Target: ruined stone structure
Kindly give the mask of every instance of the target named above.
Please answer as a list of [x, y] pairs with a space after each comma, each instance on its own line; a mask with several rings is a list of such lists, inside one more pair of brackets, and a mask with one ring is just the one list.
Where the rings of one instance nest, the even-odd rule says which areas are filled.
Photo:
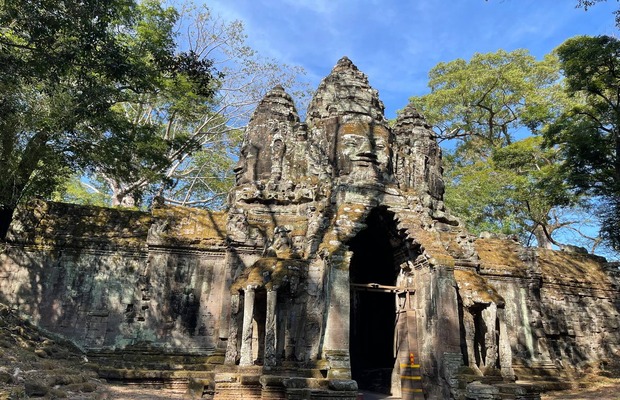
[[308, 109], [306, 122], [301, 122], [291, 98], [280, 86], [268, 93], [256, 109], [246, 132], [227, 213], [158, 205], [149, 213], [41, 202], [22, 209], [11, 229], [5, 251], [0, 256], [0, 299], [49, 330], [74, 340], [105, 366], [99, 370], [109, 379], [187, 382], [207, 399], [356, 399], [360, 389], [389, 393], [407, 399], [536, 399], [536, 391], [516, 379], [562, 380], [591, 368], [613, 369], [620, 349], [618, 266], [589, 255], [523, 248], [510, 239], [472, 237], [444, 207], [441, 156], [433, 131], [413, 106], [406, 107], [392, 127], [386, 121], [382, 102], [364, 75], [345, 56], [320, 85]]

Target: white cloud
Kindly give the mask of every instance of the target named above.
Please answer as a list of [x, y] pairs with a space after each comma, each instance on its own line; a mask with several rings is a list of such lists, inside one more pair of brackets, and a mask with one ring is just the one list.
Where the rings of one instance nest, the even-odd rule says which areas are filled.
[[307, 78], [317, 84], [331, 69], [339, 58], [346, 54], [367, 74], [372, 85], [379, 90], [388, 110], [402, 108], [408, 97], [425, 92], [427, 72], [439, 62], [462, 58], [468, 59], [476, 52], [490, 52], [502, 49], [528, 48], [537, 58], [549, 52], [563, 41], [577, 34], [606, 34], [613, 25], [612, 11], [617, 6], [616, 2], [599, 3], [587, 12], [574, 8], [574, 2], [558, 2], [554, 0], [522, 0], [516, 1], [484, 0], [453, 0], [446, 2], [431, 0], [404, 1], [400, 0], [272, 0], [260, 2], [253, 0], [210, 0], [208, 4], [225, 18], [241, 19], [246, 24], [249, 43], [261, 54], [287, 64], [302, 65], [308, 72]]

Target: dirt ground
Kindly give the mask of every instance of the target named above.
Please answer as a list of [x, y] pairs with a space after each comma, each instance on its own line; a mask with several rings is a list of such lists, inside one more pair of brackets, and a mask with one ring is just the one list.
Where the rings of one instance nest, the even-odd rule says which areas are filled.
[[606, 383], [594, 383], [592, 388], [581, 388], [567, 391], [555, 392], [549, 392], [542, 395], [540, 400], [589, 400], [593, 399], [602, 400], [616, 400], [620, 399], [620, 379]]
[[[97, 398], [103, 400], [157, 400], [180, 399], [187, 399], [184, 391], [177, 390], [145, 388], [134, 386], [127, 386], [109, 385]], [[606, 380], [603, 382], [594, 382], [592, 388], [581, 388], [567, 391], [555, 392], [549, 392], [542, 395], [540, 400], [620, 400], [620, 379], [614, 380]], [[582, 383], [582, 387], [588, 383]]]
[[[192, 399], [184, 390], [178, 389], [161, 389], [149, 387], [118, 385], [114, 385], [102, 383], [95, 392], [89, 393], [73, 393], [69, 392], [66, 398], [74, 400], [160, 400], [183, 399]], [[620, 378], [612, 382], [600, 383], [594, 383], [592, 388], [582, 388], [558, 392], [550, 392], [542, 394], [541, 400], [620, 400]], [[6, 398], [1, 395], [3, 391], [0, 391], [0, 398]]]
[[105, 392], [101, 394], [98, 400], [157, 400], [180, 399], [190, 399], [191, 397], [187, 396], [185, 390], [162, 389], [148, 388], [133, 386], [110, 385], [106, 387]]

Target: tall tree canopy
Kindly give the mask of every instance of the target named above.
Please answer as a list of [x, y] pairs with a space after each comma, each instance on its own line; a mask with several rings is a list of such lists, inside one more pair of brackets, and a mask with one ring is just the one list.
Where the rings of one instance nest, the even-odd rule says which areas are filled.
[[[577, 5], [577, 7], [582, 8], [584, 8], [586, 11], [591, 7], [598, 3], [602, 2], [606, 2], [608, 0], [578, 0]], [[617, 27], [620, 27], [620, 10], [617, 10], [614, 12], [616, 24]], [[619, 3], [620, 0], [615, 0]]]
[[477, 53], [468, 61], [459, 59], [446, 63], [440, 63], [429, 72], [429, 87], [432, 93], [411, 99], [413, 103], [424, 110], [428, 119], [434, 122], [439, 131], [441, 139], [459, 139], [463, 144], [472, 141], [480, 142], [484, 146], [493, 148], [511, 143], [514, 139], [514, 134], [519, 127], [534, 127], [549, 111], [549, 95], [559, 77], [556, 60], [551, 57], [539, 62], [525, 50], [521, 49], [510, 52], [500, 50], [494, 53], [481, 54]]
[[600, 196], [601, 201], [599, 205], [603, 236], [616, 249], [620, 249], [620, 88], [620, 43], [618, 39], [607, 36], [592, 37], [580, 36], [568, 40], [556, 49], [560, 62], [561, 68], [566, 78], [566, 90], [569, 95], [578, 100], [577, 104], [567, 109], [544, 133], [550, 145], [558, 145], [564, 157], [563, 169], [573, 187], [594, 196]]
[[539, 62], [525, 50], [506, 52], [502, 50], [494, 53], [475, 54], [470, 61], [460, 59], [447, 63], [440, 63], [429, 72], [431, 93], [410, 99], [437, 129], [441, 140], [452, 139], [453, 149], [446, 155], [446, 203], [456, 214], [461, 216], [473, 232], [487, 231], [518, 235], [527, 243], [534, 237], [539, 246], [548, 247], [555, 243], [554, 234], [559, 229], [570, 226], [574, 221], [565, 210], [579, 205], [581, 198], [570, 191], [558, 169], [559, 153], [553, 149], [543, 149], [541, 137], [531, 137], [517, 141], [518, 136], [538, 134], [542, 126], [560, 114], [566, 101], [558, 81], [560, 76], [556, 57], [550, 56]]
[[180, 46], [200, 58], [213, 60], [214, 66], [220, 73], [216, 78], [216, 92], [207, 104], [199, 98], [188, 96], [192, 92], [173, 84], [173, 93], [161, 93], [146, 100], [137, 107], [135, 103], [124, 104], [134, 114], [141, 112], [140, 121], [156, 121], [161, 127], [162, 135], [167, 138], [184, 138], [189, 145], [181, 151], [169, 152], [166, 156], [170, 162], [162, 172], [166, 179], [164, 186], [158, 180], [122, 181], [117, 185], [127, 188], [126, 192], [150, 188], [169, 202], [176, 204], [215, 207], [220, 207], [224, 204], [226, 195], [235, 180], [232, 172], [243, 129], [255, 107], [265, 94], [276, 85], [280, 85], [292, 91], [296, 97], [301, 98], [309, 93], [299, 78], [304, 70], [264, 58], [247, 45], [243, 23], [239, 21], [227, 21], [212, 13], [208, 7], [185, 2], [179, 6], [181, 16], [176, 27], [181, 32], [178, 41]]
[[4, 237], [16, 206], [22, 199], [36, 195], [47, 195], [75, 168], [108, 170], [126, 179], [157, 174], [169, 161], [161, 155], [185, 145], [184, 141], [160, 136], [158, 124], [146, 123], [138, 124], [127, 116], [121, 105], [127, 102], [140, 103], [140, 98], [170, 90], [170, 86], [180, 85], [180, 89], [191, 88], [192, 94], [208, 101], [214, 94], [212, 63], [192, 52], [175, 52], [174, 26], [179, 14], [173, 9], [162, 7], [158, 2], [150, 0], [137, 4], [130, 0], [30, 1], [26, 2], [2, 0], [0, 4], [0, 87], [0, 170], [4, 172], [0, 184], [0, 237]]
[[207, 97], [201, 96], [186, 78], [178, 75], [163, 77], [158, 91], [137, 94], [118, 104], [117, 108], [133, 124], [139, 127], [148, 126], [157, 128], [158, 139], [178, 144], [161, 148], [161, 162], [158, 166], [150, 165], [151, 174], [121, 174], [123, 166], [93, 165], [85, 171], [91, 179], [82, 181], [71, 180], [61, 190], [66, 200], [91, 201], [93, 196], [75, 198], [76, 183], [90, 187], [98, 199], [107, 194], [112, 205], [138, 205], [146, 193], [159, 195], [169, 203], [211, 207], [221, 207], [225, 201], [225, 196], [234, 181], [232, 173], [234, 161], [242, 130], [255, 106], [268, 90], [278, 84], [296, 92], [296, 98], [308, 92], [298, 79], [303, 70], [266, 59], [246, 45], [243, 24], [239, 21], [226, 21], [210, 12], [206, 6], [197, 6], [189, 2], [179, 4], [179, 17], [172, 29], [179, 32], [175, 46], [202, 61], [210, 60], [219, 73], [210, 81], [215, 95]]

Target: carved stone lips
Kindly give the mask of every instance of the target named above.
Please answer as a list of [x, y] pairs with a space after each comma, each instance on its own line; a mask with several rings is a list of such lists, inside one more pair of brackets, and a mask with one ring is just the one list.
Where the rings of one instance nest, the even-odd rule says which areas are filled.
[[355, 165], [367, 167], [371, 165], [378, 165], [378, 162], [376, 154], [368, 152], [364, 152], [360, 153], [357, 153], [355, 157], [350, 159]]

